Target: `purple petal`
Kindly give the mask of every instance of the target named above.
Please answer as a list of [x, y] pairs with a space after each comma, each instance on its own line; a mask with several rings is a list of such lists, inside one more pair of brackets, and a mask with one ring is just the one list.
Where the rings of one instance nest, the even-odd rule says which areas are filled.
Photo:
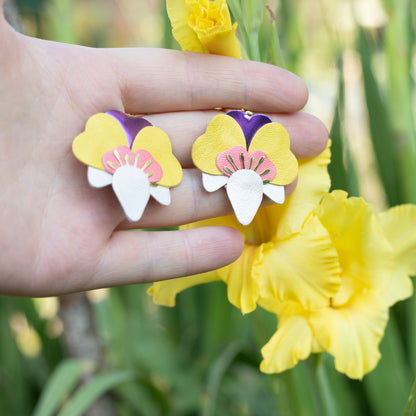
[[243, 130], [245, 136], [247, 149], [248, 150], [253, 137], [258, 130], [264, 125], [272, 122], [272, 120], [267, 116], [263, 114], [248, 115], [248, 114], [242, 111], [238, 110], [233, 110], [225, 113], [235, 119]]
[[130, 116], [122, 112], [115, 110], [110, 110], [105, 113], [109, 115], [117, 120], [122, 126], [127, 138], [128, 146], [131, 148], [135, 138], [139, 132], [139, 131], [148, 126], [152, 126], [152, 124], [144, 118], [136, 116]]

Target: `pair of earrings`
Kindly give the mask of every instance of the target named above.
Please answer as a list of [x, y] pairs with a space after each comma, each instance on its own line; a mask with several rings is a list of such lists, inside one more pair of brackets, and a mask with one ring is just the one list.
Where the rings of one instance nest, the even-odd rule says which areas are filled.
[[[192, 159], [196, 167], [202, 171], [202, 182], [205, 189], [211, 193], [224, 186], [237, 218], [242, 225], [247, 225], [251, 222], [260, 206], [264, 194], [277, 203], [282, 204], [285, 199], [284, 186], [292, 182], [296, 177], [298, 170], [297, 160], [290, 150], [290, 141], [288, 133], [279, 123], [275, 123], [265, 115], [234, 110], [215, 116], [209, 123], [206, 132], [195, 141], [192, 150]], [[143, 117], [130, 116], [118, 111], [114, 110], [93, 115], [87, 122], [85, 131], [76, 137], [72, 146], [74, 155], [83, 163], [88, 165], [88, 180], [91, 186], [98, 188], [111, 185], [129, 221], [139, 221], [151, 196], [164, 206], [171, 203], [170, 188], [177, 186], [181, 182], [183, 173], [181, 165], [173, 154], [170, 139], [164, 131], [154, 126]]]

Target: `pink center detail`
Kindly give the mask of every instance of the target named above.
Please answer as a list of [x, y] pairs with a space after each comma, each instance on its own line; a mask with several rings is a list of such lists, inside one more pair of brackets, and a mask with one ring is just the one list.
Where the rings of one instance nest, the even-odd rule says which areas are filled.
[[146, 173], [149, 179], [149, 182], [153, 183], [158, 181], [162, 178], [163, 174], [162, 168], [159, 163], [155, 161], [151, 154], [147, 151], [142, 149], [134, 152], [126, 146], [118, 146], [118, 147], [104, 154], [102, 161], [104, 167], [109, 173], [114, 174], [115, 171], [122, 166], [126, 165], [130, 165], [142, 170]]
[[235, 171], [243, 169], [249, 169], [254, 171], [259, 174], [264, 182], [269, 183], [276, 175], [276, 167], [262, 150], [255, 150], [249, 154], [245, 148], [241, 146], [235, 146], [219, 154], [216, 160], [217, 167], [227, 176], [231, 176]]

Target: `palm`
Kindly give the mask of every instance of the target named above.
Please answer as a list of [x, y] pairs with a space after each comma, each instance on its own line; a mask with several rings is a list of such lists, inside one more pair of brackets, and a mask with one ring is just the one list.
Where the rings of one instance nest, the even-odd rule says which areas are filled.
[[[0, 154], [2, 170], [1, 183], [3, 207], [0, 219], [0, 270], [2, 277], [0, 291], [4, 293], [32, 295], [49, 295], [113, 285], [155, 280], [199, 272], [222, 266], [236, 258], [241, 250], [241, 238], [237, 232], [226, 227], [151, 234], [141, 231], [125, 232], [125, 228], [158, 227], [178, 224], [227, 213], [228, 206], [222, 193], [205, 195], [199, 185], [199, 178], [191, 166], [190, 149], [193, 141], [204, 129], [213, 112], [201, 110], [217, 107], [248, 107], [260, 111], [293, 111], [303, 106], [305, 95], [302, 83], [287, 73], [280, 73], [274, 68], [252, 63], [251, 72], [263, 74], [259, 81], [251, 80], [251, 85], [240, 91], [231, 83], [233, 71], [247, 73], [246, 64], [240, 61], [224, 58], [157, 50], [96, 50], [32, 39], [16, 34], [3, 23], [0, 29], [2, 40], [0, 80]], [[174, 153], [186, 169], [183, 182], [174, 192], [172, 205], [167, 208], [151, 203], [139, 224], [128, 224], [123, 221], [124, 215], [110, 188], [97, 190], [87, 185], [85, 168], [73, 157], [71, 147], [73, 138], [82, 131], [89, 115], [110, 109], [139, 113], [155, 112], [159, 114], [148, 117], [149, 121], [165, 130], [172, 139]], [[320, 123], [308, 116], [299, 114], [279, 116], [292, 126], [295, 151], [299, 156], [312, 156], [320, 151], [327, 138]], [[270, 87], [264, 80], [280, 76], [282, 85], [292, 83], [285, 100], [269, 95]], [[212, 88], [212, 75], [220, 62], [230, 73], [216, 79], [217, 88]], [[302, 147], [302, 133], [306, 123], [315, 140], [312, 145]]]

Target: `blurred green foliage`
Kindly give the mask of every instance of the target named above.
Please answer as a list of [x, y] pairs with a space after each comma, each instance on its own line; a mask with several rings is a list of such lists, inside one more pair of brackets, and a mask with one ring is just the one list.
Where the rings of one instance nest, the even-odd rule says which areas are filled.
[[[9, 415], [80, 415], [102, 395], [106, 394], [119, 415], [183, 415], [224, 416], [305, 415], [349, 416], [366, 415], [388, 416], [401, 414], [405, 409], [416, 370], [416, 299], [412, 298], [394, 308], [381, 348], [383, 357], [377, 368], [360, 382], [350, 380], [335, 371], [330, 357], [325, 355], [302, 362], [294, 369], [279, 375], [266, 376], [259, 372], [260, 349], [274, 332], [277, 322], [261, 310], [245, 316], [227, 302], [225, 286], [219, 283], [194, 288], [181, 294], [174, 310], [155, 306], [145, 292], [145, 285], [110, 289], [103, 298], [91, 303], [97, 342], [103, 350], [104, 363], [74, 359], [65, 351], [60, 338], [58, 316], [43, 316], [33, 299], [0, 298], [0, 414]], [[268, 2], [229, 0], [230, 9], [239, 24], [248, 57], [281, 65], [303, 77], [311, 90], [309, 109], [324, 119], [331, 131], [333, 159], [330, 169], [334, 189], [344, 189], [352, 195], [362, 195], [379, 209], [405, 202], [416, 202], [416, 133], [415, 120], [416, 4], [409, 0], [358, 1], [320, 0], [312, 4], [304, 0], [285, 0]], [[25, 30], [32, 35], [64, 42], [74, 42], [95, 46], [154, 46], [175, 47], [162, 1], [118, 1], [17, 0]], [[406, 415], [414, 415], [416, 386], [405, 411]], [[130, 11], [139, 6], [147, 13], [126, 18]], [[146, 21], [153, 22], [151, 31], [139, 29]]]

